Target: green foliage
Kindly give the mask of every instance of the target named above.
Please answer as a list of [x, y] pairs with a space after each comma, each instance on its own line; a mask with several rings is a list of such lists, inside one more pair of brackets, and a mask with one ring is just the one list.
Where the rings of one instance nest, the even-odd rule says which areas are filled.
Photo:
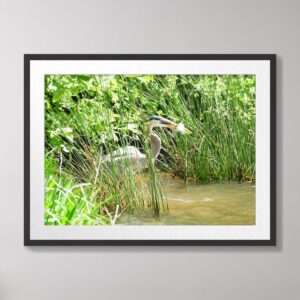
[[[156, 215], [167, 208], [156, 169], [149, 160], [148, 174], [134, 174], [128, 165], [126, 174], [118, 175], [118, 170], [110, 171], [100, 166], [101, 157], [127, 145], [135, 146], [143, 153], [149, 153], [149, 145], [145, 125], [149, 116], [154, 115], [164, 116], [176, 122], [183, 122], [185, 126], [191, 130], [192, 134], [188, 136], [176, 135], [168, 131], [158, 129], [162, 142], [163, 148], [156, 164], [159, 169], [175, 174], [188, 181], [206, 182], [228, 180], [255, 180], [255, 77], [251, 75], [119, 75], [112, 76], [87, 75], [45, 75], [45, 111], [46, 181], [46, 212], [45, 219], [47, 224], [105, 224], [109, 223], [109, 215], [102, 210], [113, 212], [119, 207], [121, 211], [133, 212], [149, 206]], [[77, 208], [79, 201], [84, 208], [81, 212]], [[80, 214], [87, 217], [77, 219]], [[59, 202], [61, 210], [56, 209]]]
[[45, 168], [46, 172], [45, 201], [45, 225], [102, 225], [109, 224], [109, 219], [102, 214], [98, 213], [101, 211], [101, 203], [94, 201], [96, 187], [90, 183], [84, 183], [78, 184], [66, 174], [63, 171], [56, 160], [49, 156], [47, 156]]

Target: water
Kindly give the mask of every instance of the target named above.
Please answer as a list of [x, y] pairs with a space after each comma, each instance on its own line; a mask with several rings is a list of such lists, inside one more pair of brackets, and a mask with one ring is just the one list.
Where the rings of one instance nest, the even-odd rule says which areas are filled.
[[255, 224], [255, 187], [248, 183], [237, 183], [231, 182], [207, 184], [190, 184], [186, 185], [182, 180], [168, 177], [163, 180], [163, 185], [166, 196], [168, 200], [169, 214], [163, 214], [158, 218], [154, 217], [150, 211], [137, 215], [125, 215], [120, 218], [118, 224], [137, 225], [251, 225]]

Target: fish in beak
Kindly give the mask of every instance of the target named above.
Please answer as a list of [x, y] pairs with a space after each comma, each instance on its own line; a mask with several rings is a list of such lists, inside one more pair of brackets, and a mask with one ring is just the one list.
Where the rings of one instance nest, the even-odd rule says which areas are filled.
[[189, 129], [185, 128], [184, 124], [181, 122], [179, 123], [178, 123], [175, 129], [176, 134], [177, 133], [186, 134], [191, 134], [191, 131]]
[[189, 129], [185, 128], [184, 124], [181, 122], [177, 124], [174, 122], [166, 118], [158, 116], [153, 116], [149, 118], [150, 125], [152, 122], [152, 128], [155, 127], [164, 127], [172, 129], [175, 133], [188, 134], [192, 133], [191, 132]]

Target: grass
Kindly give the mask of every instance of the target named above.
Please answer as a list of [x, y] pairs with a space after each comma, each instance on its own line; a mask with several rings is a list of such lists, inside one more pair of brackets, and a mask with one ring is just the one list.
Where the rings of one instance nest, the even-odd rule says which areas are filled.
[[96, 201], [94, 197], [97, 193], [97, 187], [91, 183], [79, 183], [64, 173], [61, 166], [59, 168], [57, 161], [50, 156], [47, 156], [45, 169], [46, 173], [45, 200], [45, 225], [102, 225], [109, 224], [109, 219], [102, 214], [99, 214], [102, 204]]
[[[121, 76], [45, 75], [46, 137], [45, 172], [46, 181], [45, 192], [45, 225], [102, 225], [115, 224], [123, 213], [134, 214], [149, 208], [155, 217], [159, 217], [160, 213], [169, 211], [163, 191], [158, 170], [176, 175], [188, 182], [251, 181], [255, 181], [255, 77], [248, 75], [187, 75], [181, 76], [169, 75]], [[157, 131], [162, 140], [163, 149], [157, 161], [153, 165], [145, 121], [152, 115], [164, 116], [176, 122], [182, 122], [193, 133], [188, 136], [177, 135], [167, 130], [159, 129]], [[134, 146], [147, 155], [148, 167], [146, 172], [137, 173], [129, 161], [122, 161], [121, 166], [112, 164], [109, 168], [102, 163], [104, 155], [108, 155], [117, 149], [129, 145]]]

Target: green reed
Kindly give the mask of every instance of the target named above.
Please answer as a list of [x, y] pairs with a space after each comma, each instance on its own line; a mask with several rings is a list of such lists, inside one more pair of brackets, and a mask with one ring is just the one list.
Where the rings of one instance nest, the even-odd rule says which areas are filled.
[[[178, 122], [182, 122], [193, 132], [188, 136], [184, 136], [173, 134], [171, 138], [169, 133], [162, 131], [163, 143], [167, 151], [165, 159], [170, 161], [166, 164], [170, 171], [185, 179], [190, 178], [200, 182], [206, 182], [228, 180], [247, 180], [251, 181], [255, 180], [255, 78], [251, 76], [217, 76], [207, 75], [199, 78], [195, 76], [183, 77], [176, 84], [176, 88], [166, 97], [161, 89], [150, 88], [144, 93], [147, 97], [158, 104], [163, 112]], [[160, 79], [162, 86], [168, 86], [170, 78], [165, 77]], [[197, 81], [199, 85], [199, 91], [194, 92], [191, 83]]]
[[[118, 161], [110, 160], [105, 163], [104, 158], [112, 155], [114, 151], [129, 145], [130, 141], [125, 137], [117, 143], [114, 142], [114, 133], [109, 124], [105, 124], [100, 132], [105, 132], [107, 140], [105, 148], [101, 150], [101, 139], [93, 137], [89, 127], [85, 125], [80, 114], [74, 113], [76, 121], [73, 130], [81, 130], [81, 135], [72, 140], [72, 151], [57, 156], [53, 153], [46, 155], [46, 203], [45, 224], [59, 224], [72, 225], [77, 224], [90, 225], [93, 219], [96, 224], [114, 224], [123, 213], [138, 213], [145, 209], [151, 209], [156, 216], [167, 209], [161, 186], [157, 178], [156, 172], [150, 156], [147, 154], [149, 172], [142, 170], [138, 172], [135, 165], [130, 158]], [[87, 219], [88, 214], [92, 214], [98, 218]], [[147, 145], [145, 151], [151, 149]], [[76, 205], [82, 209], [79, 211]], [[73, 195], [75, 190], [77, 194]], [[57, 220], [53, 221], [55, 216]]]

